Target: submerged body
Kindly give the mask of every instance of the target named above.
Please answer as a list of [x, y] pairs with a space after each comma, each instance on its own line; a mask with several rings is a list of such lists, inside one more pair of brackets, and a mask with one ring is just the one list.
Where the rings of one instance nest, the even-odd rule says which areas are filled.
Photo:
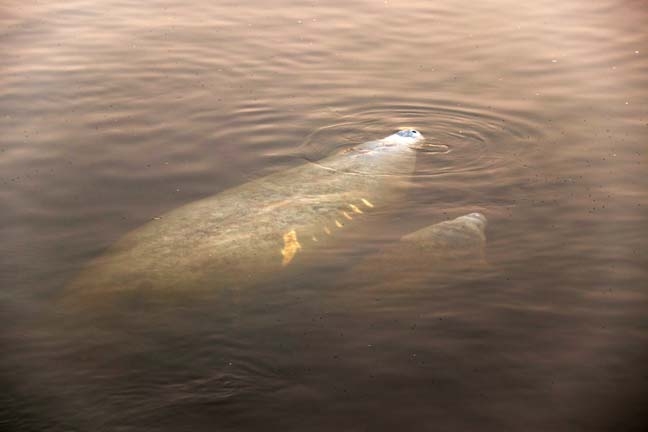
[[416, 152], [410, 147], [423, 139], [419, 131], [408, 129], [376, 141], [367, 142], [315, 163], [309, 163], [258, 179], [174, 210], [128, 234], [88, 267], [70, 286], [67, 292], [86, 293], [144, 289], [167, 290], [238, 288], [258, 282], [292, 264], [304, 250], [316, 247], [321, 241], [361, 219], [365, 214], [394, 202], [402, 186], [399, 182], [414, 172]]
[[337, 294], [344, 304], [355, 304], [357, 308], [371, 307], [369, 299], [373, 299], [377, 296], [400, 295], [408, 296], [418, 289], [425, 291], [432, 285], [441, 285], [475, 277], [482, 277], [489, 268], [484, 258], [486, 239], [485, 230], [487, 223], [486, 217], [480, 213], [471, 213], [456, 218], [431, 225], [403, 236], [399, 241], [389, 245], [378, 253], [368, 256], [352, 268], [345, 279], [347, 286], [352, 285], [356, 287]]
[[395, 248], [407, 253], [400, 253], [394, 250], [391, 254], [401, 256], [405, 259], [414, 259], [420, 256], [430, 264], [447, 264], [451, 261], [456, 261], [467, 264], [483, 260], [486, 237], [484, 232], [488, 221], [482, 213], [471, 213], [453, 219], [432, 225], [403, 236], [400, 242]]
[[394, 277], [419, 274], [425, 275], [446, 274], [468, 269], [473, 269], [484, 264], [484, 251], [486, 239], [485, 230], [487, 223], [486, 217], [480, 213], [471, 213], [456, 218], [431, 225], [408, 234], [402, 237], [399, 242], [389, 246], [378, 254], [369, 257], [362, 262], [360, 267], [372, 273], [371, 278], [381, 282]]

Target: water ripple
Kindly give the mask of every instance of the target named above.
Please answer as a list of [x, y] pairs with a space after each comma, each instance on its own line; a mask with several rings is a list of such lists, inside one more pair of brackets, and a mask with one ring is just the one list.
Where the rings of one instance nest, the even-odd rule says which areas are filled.
[[447, 101], [424, 104], [378, 105], [370, 108], [359, 108], [348, 114], [329, 109], [337, 118], [335, 122], [318, 128], [307, 137], [298, 150], [305, 158], [314, 159], [331, 153], [331, 143], [338, 140], [333, 149], [382, 136], [404, 127], [415, 127], [421, 130], [426, 138], [426, 144], [431, 146], [421, 156], [422, 162], [414, 175], [418, 178], [469, 172], [492, 174], [503, 170], [527, 158], [536, 148], [534, 143], [547, 137], [540, 125], [518, 113], [498, 111], [488, 107], [461, 105]]

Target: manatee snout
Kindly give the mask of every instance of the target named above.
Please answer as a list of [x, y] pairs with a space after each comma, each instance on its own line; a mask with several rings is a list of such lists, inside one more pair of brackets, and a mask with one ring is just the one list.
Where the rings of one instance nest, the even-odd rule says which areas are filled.
[[423, 136], [418, 130], [414, 129], [404, 129], [394, 134], [400, 136], [398, 137], [413, 138], [419, 140], [424, 138]]

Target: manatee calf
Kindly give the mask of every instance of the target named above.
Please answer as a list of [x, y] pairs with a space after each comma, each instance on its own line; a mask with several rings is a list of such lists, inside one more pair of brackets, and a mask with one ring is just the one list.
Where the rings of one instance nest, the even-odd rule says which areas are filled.
[[306, 250], [313, 249], [326, 238], [346, 229], [368, 213], [387, 206], [396, 200], [402, 187], [402, 180], [414, 172], [416, 153], [412, 147], [423, 140], [422, 134], [415, 129], [406, 129], [382, 139], [364, 143], [314, 163], [308, 163], [252, 181], [176, 209], [128, 234], [97, 259], [68, 287], [67, 294], [107, 292], [140, 289], [150, 289], [171, 291], [193, 289], [238, 288], [258, 282], [292, 264]]
[[340, 292], [339, 296], [346, 302], [350, 301], [356, 293], [362, 295], [368, 291], [374, 294], [403, 290], [403, 294], [408, 295], [408, 291], [434, 281], [456, 280], [478, 274], [488, 268], [484, 259], [486, 218], [482, 213], [471, 213], [456, 218], [431, 225], [403, 236], [399, 241], [387, 246], [378, 253], [368, 256], [350, 269], [348, 277], [343, 278], [359, 288], [348, 292]]
[[403, 268], [419, 268], [423, 271], [441, 271], [457, 267], [471, 266], [483, 262], [486, 237], [485, 230], [487, 223], [486, 217], [480, 213], [471, 213], [451, 220], [440, 222], [415, 231], [404, 236], [395, 244], [388, 247], [379, 255], [368, 260], [380, 260], [391, 263], [386, 267], [381, 265], [377, 267], [385, 270], [396, 267]]
[[483, 260], [484, 249], [486, 240], [485, 229], [488, 221], [482, 213], [471, 213], [448, 221], [444, 221], [424, 228], [403, 236], [399, 244], [395, 247], [400, 253], [395, 250], [387, 252], [409, 261], [423, 259], [430, 264], [436, 263], [438, 264], [456, 261], [469, 263]]

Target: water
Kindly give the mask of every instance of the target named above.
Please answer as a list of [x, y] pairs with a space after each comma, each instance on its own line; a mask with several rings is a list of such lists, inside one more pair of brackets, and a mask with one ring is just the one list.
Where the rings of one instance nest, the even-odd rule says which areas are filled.
[[[0, 211], [2, 328], [0, 424], [9, 430], [538, 430], [642, 430], [646, 423], [648, 340], [646, 138], [648, 134], [648, 14], [642, 1], [515, 2], [496, 0], [467, 5], [454, 2], [288, 2], [184, 2], [84, 1], [69, 2], [7, 2], [0, 14]], [[188, 297], [170, 305], [149, 300], [71, 315], [55, 301], [69, 280], [122, 235], [167, 211], [263, 175], [323, 157], [349, 145], [384, 136], [411, 124], [440, 150], [420, 154], [407, 198], [325, 253], [319, 263], [281, 280], [244, 291], [227, 291], [207, 300]], [[487, 270], [413, 286], [398, 275], [388, 288], [354, 272], [365, 258], [409, 231], [476, 210], [488, 216]]]

